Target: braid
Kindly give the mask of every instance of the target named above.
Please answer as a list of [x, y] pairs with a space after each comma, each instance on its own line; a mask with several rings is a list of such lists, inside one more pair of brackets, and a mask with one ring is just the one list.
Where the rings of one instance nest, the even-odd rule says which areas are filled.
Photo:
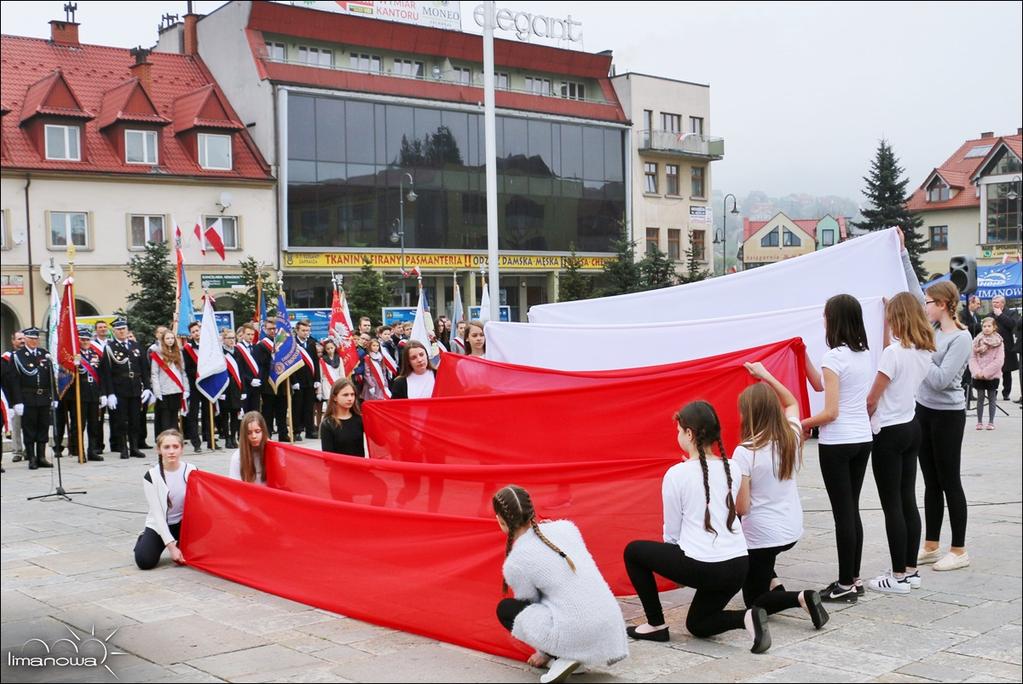
[[704, 522], [704, 530], [713, 533], [716, 537], [717, 533], [711, 523], [710, 502], [709, 474], [706, 456], [701, 439], [702, 435], [697, 435], [697, 447], [698, 455], [701, 466], [706, 498], [706, 504]]
[[[164, 482], [165, 486], [167, 486], [167, 483], [165, 475], [164, 466], [161, 455], [158, 458], [160, 473], [161, 477]], [[172, 505], [171, 498], [169, 494], [169, 485], [168, 488], [168, 492], [166, 501], [168, 512]]]
[[570, 557], [556, 545], [543, 535], [535, 518], [536, 517], [530, 518], [530, 524], [534, 532], [541, 541], [560, 556], [565, 559], [568, 565], [573, 572], [576, 572], [576, 566]]
[[[508, 502], [502, 494], [505, 490], [501, 490], [493, 499], [496, 511], [505, 522], [508, 528], [506, 547], [506, 558], [510, 555], [514, 542], [514, 533], [518, 526], [514, 522], [513, 514], [509, 510]], [[507, 593], [508, 587], [506, 580], [502, 580], [502, 593]]]
[[725, 456], [722, 442], [719, 437], [717, 441], [718, 447], [721, 452], [721, 456], [726, 476], [728, 490], [726, 497], [726, 504], [729, 510], [727, 521], [727, 525], [729, 532], [733, 532], [732, 527], [737, 515], [736, 512], [734, 498], [732, 490], [732, 476], [730, 470], [729, 459]]

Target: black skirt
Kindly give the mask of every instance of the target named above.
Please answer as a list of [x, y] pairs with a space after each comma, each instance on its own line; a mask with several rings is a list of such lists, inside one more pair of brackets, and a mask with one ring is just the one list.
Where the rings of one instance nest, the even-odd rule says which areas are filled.
[[1000, 383], [1000, 379], [996, 378], [992, 379], [985, 379], [973, 378], [972, 382], [974, 389], [983, 391], [998, 390]]

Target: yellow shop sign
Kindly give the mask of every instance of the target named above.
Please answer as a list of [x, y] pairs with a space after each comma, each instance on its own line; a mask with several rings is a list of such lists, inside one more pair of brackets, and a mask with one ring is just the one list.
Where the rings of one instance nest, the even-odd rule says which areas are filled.
[[[357, 269], [362, 267], [365, 259], [369, 260], [373, 268], [398, 270], [401, 266], [401, 255], [396, 253], [326, 252], [285, 253], [284, 265], [288, 268], [331, 269]], [[477, 270], [488, 263], [486, 255], [466, 253], [405, 253], [406, 269], [417, 267], [424, 271]], [[568, 256], [546, 254], [542, 255], [500, 254], [499, 267], [503, 270], [544, 270], [549, 271], [564, 270], [567, 266]], [[600, 270], [612, 257], [581, 256], [582, 270]]]

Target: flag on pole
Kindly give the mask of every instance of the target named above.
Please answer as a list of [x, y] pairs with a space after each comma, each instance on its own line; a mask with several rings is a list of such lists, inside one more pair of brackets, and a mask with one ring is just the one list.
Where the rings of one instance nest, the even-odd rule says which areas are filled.
[[337, 345], [338, 353], [344, 368], [344, 377], [350, 375], [359, 362], [358, 352], [351, 327], [350, 316], [346, 310], [347, 306], [346, 301], [343, 306], [344, 295], [343, 290], [339, 290], [335, 282], [331, 310], [331, 314], [328, 326], [329, 333]]
[[206, 256], [206, 241], [204, 236], [203, 223], [202, 217], [200, 216], [194, 225], [194, 233], [196, 238], [199, 242], [200, 250], [201, 255]]
[[[61, 307], [58, 292], [58, 286], [55, 282], [51, 288], [51, 298], [49, 310], [47, 336], [47, 350], [52, 361], [58, 359], [58, 327], [60, 320]], [[51, 363], [55, 377], [59, 368], [59, 363]]]
[[479, 320], [484, 323], [491, 320], [490, 309], [490, 299], [489, 288], [488, 288], [486, 279], [484, 276], [482, 287], [483, 290], [481, 299]]
[[265, 315], [265, 301], [263, 300], [262, 289], [261, 285], [262, 281], [261, 275], [257, 272], [255, 291], [255, 303], [252, 322], [257, 324], [261, 330]]
[[80, 353], [75, 307], [73, 279], [69, 277], [65, 282], [62, 301], [60, 307], [60, 318], [57, 328], [57, 336], [56, 352], [52, 357], [55, 361], [54, 366], [58, 369], [57, 380], [58, 397], [62, 398], [73, 382], [77, 374], [76, 359]]
[[182, 233], [179, 225], [175, 223], [176, 278], [177, 309], [176, 316], [177, 324], [175, 334], [180, 337], [187, 337], [190, 324], [195, 321], [194, 308], [190, 295], [189, 284], [185, 271], [182, 243]]
[[230, 378], [227, 368], [227, 364], [217, 329], [213, 308], [213, 298], [206, 294], [202, 317], [197, 367], [198, 367], [196, 387], [204, 396], [212, 402], [217, 401], [227, 388]]
[[420, 281], [419, 286], [419, 294], [417, 308], [410, 338], [410, 340], [415, 340], [420, 342], [425, 346], [427, 350], [431, 350], [431, 342], [429, 333], [425, 322], [426, 318], [425, 309], [425, 299], [424, 290]]
[[279, 293], [277, 307], [275, 350], [269, 378], [271, 384], [276, 392], [279, 385], [286, 382], [289, 376], [301, 368], [304, 362], [293, 337], [291, 326], [286, 307], [283, 293]]
[[218, 254], [222, 261], [226, 260], [225, 248], [223, 238], [223, 223], [222, 218], [218, 217], [206, 230], [204, 235], [207, 243], [213, 247], [214, 251]]
[[454, 277], [453, 292], [453, 303], [452, 322], [456, 327], [458, 322], [464, 319], [464, 312], [459, 285], [457, 280], [457, 276]]

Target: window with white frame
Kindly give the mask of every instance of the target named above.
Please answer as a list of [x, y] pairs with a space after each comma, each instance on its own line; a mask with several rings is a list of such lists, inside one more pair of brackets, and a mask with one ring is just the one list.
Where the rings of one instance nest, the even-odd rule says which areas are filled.
[[333, 66], [333, 50], [329, 49], [303, 46], [298, 46], [298, 61], [301, 63], [316, 66], [324, 66], [328, 67]]
[[210, 228], [219, 218], [222, 223], [222, 239], [225, 250], [236, 250], [240, 249], [240, 241], [238, 231], [237, 217], [231, 216], [210, 215], [204, 217], [205, 228]]
[[70, 243], [80, 248], [89, 248], [88, 239], [88, 215], [84, 212], [50, 212], [50, 248], [62, 252]]
[[133, 164], [158, 165], [158, 135], [157, 131], [137, 130], [125, 130], [125, 157], [126, 163]]
[[80, 127], [73, 125], [45, 125], [45, 155], [47, 160], [60, 160], [81, 161], [80, 140]]
[[268, 40], [265, 44], [269, 58], [274, 61], [286, 61], [286, 48], [285, 44], [277, 42], [269, 42]]
[[467, 85], [472, 85], [472, 69], [468, 67], [454, 67], [452, 69], [454, 81], [460, 84]]
[[561, 84], [561, 97], [563, 98], [579, 100], [585, 100], [585, 89], [583, 83], [564, 81]]
[[382, 61], [380, 56], [367, 54], [355, 53], [350, 53], [350, 68], [359, 70], [378, 73], [382, 73]]
[[658, 193], [658, 164], [651, 162], [644, 162], [644, 171], [645, 181], [644, 192], [654, 194]]
[[510, 77], [508, 73], [504, 72], [495, 72], [495, 89], [501, 89], [506, 90], [510, 89]]
[[229, 170], [233, 169], [232, 156], [232, 141], [230, 135], [204, 134], [198, 134], [199, 165], [204, 169], [217, 170]]
[[164, 215], [131, 215], [130, 220], [130, 250], [143, 250], [149, 242], [162, 243], [166, 241], [164, 226]]
[[787, 228], [784, 228], [783, 233], [783, 246], [788, 247], [801, 247], [801, 239], [794, 233]]
[[553, 94], [551, 80], [544, 78], [532, 76], [527, 76], [525, 79], [525, 89], [533, 94], [539, 95], [548, 96]]
[[425, 67], [424, 62], [407, 59], [396, 59], [394, 72], [395, 74], [412, 78], [422, 79], [425, 75]]

